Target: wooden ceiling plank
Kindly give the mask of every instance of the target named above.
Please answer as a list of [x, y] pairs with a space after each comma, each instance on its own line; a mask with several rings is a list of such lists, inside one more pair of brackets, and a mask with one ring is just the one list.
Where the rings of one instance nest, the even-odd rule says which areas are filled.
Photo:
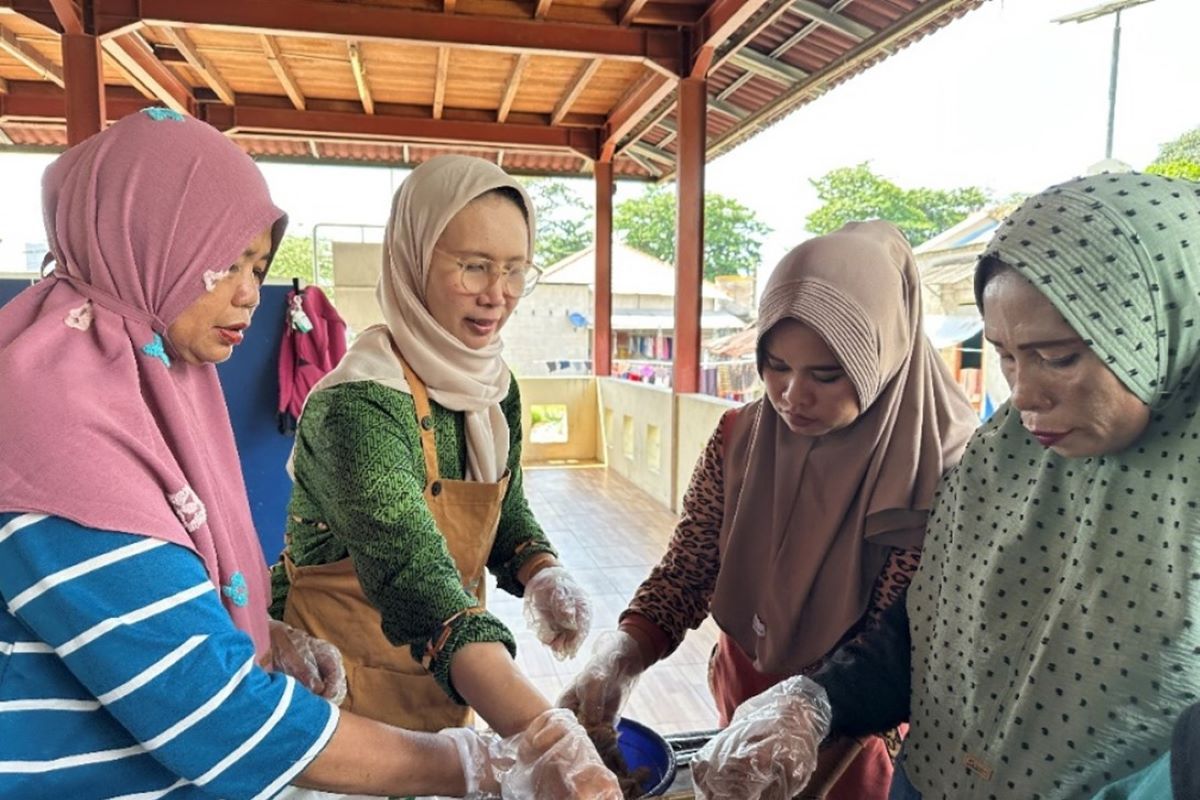
[[547, 18], [552, 1], [553, 0], [537, 0], [534, 15], [534, 20], [543, 20]]
[[186, 31], [180, 28], [167, 28], [162, 31], [188, 63], [214, 92], [221, 101], [227, 105], [234, 105], [237, 97], [231, 87], [216, 68], [212, 61], [198, 50]]
[[516, 57], [512, 71], [509, 77], [497, 115], [497, 120], [500, 124], [505, 122], [510, 112], [518, 90], [523, 73], [528, 64], [530, 57], [527, 53], [522, 53]]
[[269, 65], [296, 109], [302, 111], [306, 109], [306, 100], [290, 70], [282, 59], [282, 55], [277, 42], [273, 36], [261, 34], [259, 39]]
[[21, 42], [13, 32], [0, 26], [0, 50], [4, 51], [43, 78], [54, 83], [61, 88], [65, 86], [62, 69], [31, 46]]
[[350, 41], [347, 46], [350, 63], [358, 93], [365, 113], [374, 115], [375, 111], [374, 101], [367, 80], [367, 73], [361, 52], [360, 44], [355, 41]]
[[618, 23], [622, 26], [629, 26], [646, 5], [649, 0], [625, 0], [620, 10], [618, 17]]
[[551, 116], [551, 125], [559, 125], [583, 92], [588, 83], [603, 64], [602, 59], [592, 59], [580, 67], [571, 84], [554, 109]]
[[438, 57], [436, 71], [432, 115], [434, 119], [441, 119], [443, 114], [446, 88], [448, 79], [450, 48], [441, 46], [438, 50]]
[[105, 52], [127, 73], [135, 78], [134, 83], [148, 91], [152, 97], [180, 114], [193, 114], [195, 104], [191, 87], [186, 85], [158, 59], [140, 33], [132, 32], [101, 40], [101, 45]]

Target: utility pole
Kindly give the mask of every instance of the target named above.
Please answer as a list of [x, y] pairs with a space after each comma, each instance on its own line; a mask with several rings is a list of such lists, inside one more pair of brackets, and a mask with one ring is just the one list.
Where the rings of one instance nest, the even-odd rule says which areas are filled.
[[1082, 23], [1110, 15], [1114, 15], [1114, 23], [1112, 41], [1112, 51], [1110, 67], [1109, 101], [1105, 158], [1111, 160], [1113, 151], [1115, 114], [1121, 29], [1120, 25], [1121, 13], [1125, 9], [1144, 4], [1154, 0], [1114, 0], [1086, 10], [1055, 19], [1052, 22], [1063, 24], [1070, 22]]

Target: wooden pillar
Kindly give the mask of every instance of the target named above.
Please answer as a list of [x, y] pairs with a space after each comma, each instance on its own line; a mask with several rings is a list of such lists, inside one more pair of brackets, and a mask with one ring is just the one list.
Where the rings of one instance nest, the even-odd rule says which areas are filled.
[[80, 33], [65, 33], [62, 38], [64, 65], [64, 87], [66, 94], [66, 113], [68, 145], [72, 146], [101, 131], [105, 122], [105, 99], [100, 42], [96, 36]]
[[704, 184], [707, 97], [706, 80], [702, 78], [680, 79], [678, 92], [676, 281], [673, 387], [676, 394], [696, 393], [699, 389], [700, 371], [700, 324], [703, 272]]
[[595, 161], [594, 174], [596, 191], [595, 212], [595, 274], [593, 363], [594, 375], [611, 376], [612, 356], [612, 336], [611, 327], [612, 305], [612, 202], [614, 187], [612, 162]]

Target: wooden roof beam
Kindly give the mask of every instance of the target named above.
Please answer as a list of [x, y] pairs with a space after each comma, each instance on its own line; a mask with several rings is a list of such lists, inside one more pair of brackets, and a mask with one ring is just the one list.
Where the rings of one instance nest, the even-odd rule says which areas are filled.
[[520, 84], [522, 74], [528, 63], [530, 56], [525, 52], [516, 57], [513, 68], [508, 80], [497, 115], [497, 120], [500, 124], [505, 122], [509, 114]]
[[434, 119], [382, 112], [371, 115], [345, 111], [299, 110], [273, 106], [247, 105], [244, 101], [237, 106], [203, 105], [200, 110], [203, 119], [221, 130], [246, 135], [286, 135], [310, 138], [335, 136], [349, 140], [382, 140], [394, 142], [488, 144], [509, 147], [535, 147], [574, 152], [588, 158], [596, 158], [599, 150], [599, 130], [518, 123], [499, 124], [494, 122], [452, 119]]
[[641, 155], [645, 157], [664, 164], [674, 169], [676, 162], [675, 156], [670, 153], [648, 144], [641, 142], [635, 142], [628, 146], [628, 151]]
[[713, 98], [709, 98], [708, 104], [710, 109], [738, 121], [745, 119], [749, 113], [721, 99]]
[[282, 54], [274, 37], [269, 35], [260, 35], [260, 43], [269, 65], [296, 109], [302, 111], [306, 109], [306, 100], [289, 69], [282, 59]]
[[826, 8], [811, 0], [792, 0], [791, 6], [793, 10], [803, 16], [820, 23], [841, 33], [859, 42], [864, 41], [875, 35], [876, 31], [867, 26], [847, 18], [836, 12]]
[[610, 114], [602, 135], [601, 150], [601, 161], [610, 161], [621, 141], [639, 125], [647, 114], [659, 105], [675, 90], [677, 81], [658, 75], [652, 75], [633, 88], [618, 104]]
[[101, 45], [106, 53], [125, 71], [135, 79], [135, 83], [146, 89], [152, 97], [178, 113], [194, 114], [195, 103], [191, 87], [186, 85], [158, 59], [141, 35], [135, 32], [102, 40]]
[[567, 90], [554, 109], [551, 116], [551, 124], [556, 126], [560, 124], [584, 90], [589, 82], [602, 65], [602, 59], [593, 59], [581, 66]]
[[454, 14], [456, 10], [456, 4], [457, 0], [443, 0], [443, 12], [446, 14]]
[[537, 0], [537, 1], [534, 13], [534, 19], [539, 20], [543, 20], [547, 18], [552, 1], [553, 0]]
[[[14, 81], [9, 81], [8, 92], [0, 98], [0, 124], [5, 122], [48, 123], [59, 125], [65, 124], [67, 104], [66, 92], [61, 88], [42, 81]], [[105, 106], [108, 119], [116, 120], [154, 104], [154, 101], [145, 98], [137, 91], [128, 87], [107, 86], [105, 92]]]
[[646, 5], [649, 0], [625, 0], [621, 7], [618, 16], [618, 24], [622, 26], [629, 26]]
[[37, 50], [29, 45], [22, 43], [14, 33], [7, 29], [0, 27], [0, 49], [7, 53], [44, 79], [52, 82], [61, 88], [65, 86], [62, 70]]
[[649, 173], [653, 177], [657, 177], [661, 175], [662, 171], [650, 161], [644, 158], [631, 149], [626, 151], [624, 155], [628, 157], [638, 164]]
[[730, 61], [739, 67], [767, 79], [785, 86], [790, 86], [800, 82], [808, 77], [808, 73], [777, 60], [764, 55], [751, 48], [745, 48], [733, 56]]
[[434, 96], [432, 107], [432, 119], [441, 119], [443, 115], [446, 89], [448, 78], [448, 71], [450, 51], [449, 47], [439, 47], [435, 78]]
[[9, 86], [7, 80], [0, 76], [0, 94], [7, 94], [9, 91]]
[[185, 30], [178, 28], [165, 28], [164, 33], [185, 60], [197, 73], [214, 92], [221, 101], [227, 105], [232, 105], [236, 103], [236, 96], [232, 89], [218, 71], [213, 63], [198, 50]]
[[14, 142], [2, 128], [0, 128], [0, 145], [10, 146], [15, 144]]
[[378, 5], [355, 5], [352, 13], [347, 13], [345, 4], [310, 0], [272, 0], [268, 2], [247, 2], [243, 0], [136, 0], [125, 12], [100, 15], [101, 35], [142, 23], [160, 27], [188, 27], [275, 36], [302, 36], [341, 40], [405, 42], [444, 46], [463, 46], [499, 52], [530, 52], [566, 56], [630, 60], [640, 62], [665, 73], [678, 74], [686, 31], [665, 29], [638, 29], [605, 24], [563, 23], [532, 19], [436, 14], [420, 10]]
[[360, 44], [354, 40], [347, 44], [348, 53], [351, 67], [359, 96], [365, 113], [370, 114], [375, 114], [374, 103], [367, 80], [367, 75], [360, 49]]
[[55, 14], [63, 29], [63, 33], [70, 34], [85, 34], [81, 13], [71, 0], [49, 0]]
[[767, 4], [768, 0], [715, 0], [695, 26], [696, 33], [692, 47], [691, 57], [693, 61], [702, 57], [706, 48], [713, 52], [721, 49], [737, 31], [741, 28]]

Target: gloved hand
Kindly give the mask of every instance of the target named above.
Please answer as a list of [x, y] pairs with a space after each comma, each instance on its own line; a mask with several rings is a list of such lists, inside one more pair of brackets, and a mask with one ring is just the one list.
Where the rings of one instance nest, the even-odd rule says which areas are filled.
[[547, 644], [556, 657], [564, 660], [573, 656], [589, 633], [592, 615], [591, 606], [585, 592], [562, 566], [551, 566], [538, 571], [524, 587], [524, 615], [530, 627], [542, 643]]
[[330, 643], [277, 620], [269, 620], [269, 627], [271, 647], [272, 670], [290, 675], [311, 691], [339, 705], [345, 700], [347, 689], [346, 675], [340, 651]]
[[503, 800], [540, 800], [545, 797], [560, 800], [622, 800], [622, 794], [615, 776], [606, 769], [583, 729], [570, 713], [562, 709], [551, 709], [542, 714], [522, 733], [502, 740], [493, 733], [464, 728], [443, 729], [439, 735], [451, 737], [457, 746], [466, 786], [465, 800], [486, 800], [499, 797]]
[[600, 636], [596, 641], [591, 658], [559, 697], [557, 705], [573, 711], [585, 727], [615, 726], [621, 710], [645, 667], [641, 650], [636, 640], [628, 633], [619, 630]]
[[700, 749], [692, 759], [692, 771], [697, 797], [703, 800], [737, 797], [741, 800], [785, 800], [796, 796], [808, 783], [817, 765], [818, 747], [829, 731], [831, 711], [824, 689], [805, 676], [793, 676], [744, 703], [736, 710], [729, 726]]

